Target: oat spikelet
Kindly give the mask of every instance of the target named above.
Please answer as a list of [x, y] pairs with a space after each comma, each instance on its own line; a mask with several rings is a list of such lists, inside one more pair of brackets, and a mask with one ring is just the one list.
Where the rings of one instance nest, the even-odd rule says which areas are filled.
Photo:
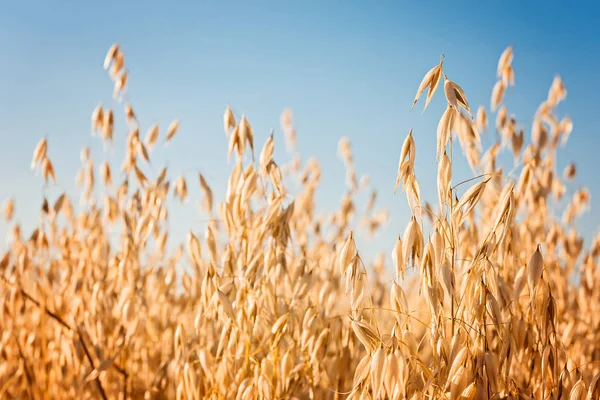
[[204, 194], [203, 205], [204, 210], [208, 213], [212, 213], [213, 205], [213, 194], [203, 175], [199, 173], [199, 179], [201, 188]]
[[573, 386], [569, 394], [569, 400], [584, 400], [584, 396], [586, 395], [586, 387], [585, 383], [581, 377]]
[[395, 276], [398, 280], [398, 278], [404, 279], [405, 273], [405, 260], [403, 256], [403, 244], [399, 234], [393, 249], [392, 254], [392, 260], [394, 264], [395, 268]]
[[105, 186], [109, 186], [112, 185], [112, 177], [110, 167], [107, 161], [106, 161], [102, 164], [101, 169], [101, 175]]
[[136, 179], [141, 186], [145, 187], [147, 184], [148, 180], [144, 173], [139, 169], [137, 165], [134, 165], [134, 171]]
[[220, 303], [221, 304], [226, 315], [234, 321], [235, 321], [235, 314], [233, 308], [232, 302], [231, 301], [221, 290], [217, 289], [218, 298]]
[[42, 170], [45, 182], [48, 183], [49, 179], [50, 177], [55, 184], [56, 182], [56, 178], [54, 168], [52, 163], [49, 159], [48, 157], [44, 157], [43, 163]]
[[104, 68], [106, 71], [109, 67], [111, 63], [116, 57], [119, 51], [119, 47], [118, 44], [113, 44], [109, 49], [105, 57], [104, 64]]
[[178, 130], [179, 126], [179, 122], [178, 120], [174, 120], [169, 126], [167, 130], [167, 136], [166, 134], [165, 144], [169, 143], [176, 134]]
[[201, 247], [199, 239], [190, 231], [189, 231], [187, 236], [187, 240], [188, 254], [196, 266], [200, 266], [202, 260], [201, 257]]
[[398, 171], [395, 185], [394, 190], [394, 195], [401, 181], [405, 180], [413, 173], [414, 169], [414, 165], [416, 157], [416, 148], [414, 140], [411, 129], [403, 144], [400, 157]]
[[53, 210], [54, 214], [57, 214], [62, 210], [65, 203], [66, 195], [65, 193], [62, 193], [56, 200], [53, 206]]
[[144, 142], [148, 148], [148, 149], [152, 150], [156, 143], [158, 139], [159, 135], [159, 128], [158, 124], [154, 124], [154, 125], [150, 127], [145, 137]]
[[103, 129], [104, 119], [104, 111], [102, 106], [101, 104], [96, 107], [92, 113], [91, 119], [91, 123], [92, 135], [94, 135], [98, 132]]
[[120, 101], [126, 90], [127, 86], [128, 75], [128, 71], [125, 70], [117, 79], [115, 82], [113, 93], [113, 99], [115, 99], [119, 98], [119, 102]]
[[187, 184], [185, 179], [183, 175], [180, 175], [175, 182], [175, 196], [179, 198], [181, 203], [182, 202], [183, 202], [187, 196], [188, 191], [187, 190]]
[[223, 119], [224, 125], [224, 130], [227, 138], [229, 138], [230, 134], [230, 130], [231, 128], [235, 128], [236, 124], [235, 118], [233, 113], [229, 106], [228, 105], [225, 111]]
[[104, 116], [103, 125], [102, 123], [103, 133], [104, 139], [108, 141], [112, 141], [113, 137], [114, 125], [114, 116], [112, 110], [111, 111], [110, 109], [105, 111], [103, 115]]
[[293, 116], [291, 108], [285, 108], [282, 113], [280, 117], [280, 123], [281, 127], [285, 134], [286, 142], [286, 147], [288, 151], [292, 151], [295, 147], [296, 143], [296, 132], [294, 128], [293, 121]]
[[572, 180], [575, 178], [576, 172], [576, 168], [574, 163], [571, 163], [566, 166], [563, 174], [565, 178], [565, 179]]
[[12, 220], [14, 213], [15, 208], [14, 204], [14, 200], [13, 198], [9, 198], [4, 202], [3, 207], [3, 212], [6, 222], [10, 222]]
[[353, 320], [351, 323], [354, 332], [357, 337], [366, 349], [369, 354], [374, 350], [376, 344], [379, 339], [377, 335], [373, 329], [367, 324], [361, 321]]
[[452, 107], [448, 106], [445, 111], [438, 123], [437, 132], [437, 157], [440, 157], [444, 150], [449, 140], [450, 140], [452, 127], [454, 123], [454, 113]]
[[536, 250], [530, 259], [527, 268], [527, 280], [530, 292], [531, 301], [533, 302], [535, 291], [542, 276], [544, 265], [542, 256], [541, 251], [541, 247], [538, 243]]
[[440, 212], [442, 212], [444, 206], [450, 198], [450, 187], [452, 176], [452, 169], [449, 157], [447, 156], [446, 152], [444, 152], [439, 162], [438, 167], [437, 181], [438, 191], [438, 195], [440, 207]]
[[470, 110], [467, 99], [462, 88], [452, 81], [448, 79], [448, 77], [444, 74], [444, 89], [448, 103], [458, 114], [460, 105], [468, 114], [472, 118]]
[[239, 125], [239, 134], [242, 140], [247, 142], [249, 146], [252, 153], [252, 157], [254, 161], [254, 136], [252, 128], [250, 124], [244, 115], [243, 115]]
[[497, 81], [493, 88], [492, 92], [491, 101], [491, 109], [494, 113], [501, 102], [502, 102], [504, 95], [506, 87], [504, 81], [500, 80], [498, 81]]
[[[456, 209], [462, 210], [462, 216], [458, 223], [460, 226], [465, 217], [470, 213], [480, 200], [482, 197], [486, 188], [487, 183], [491, 180], [489, 178], [470, 187], [463, 195], [456, 206]], [[465, 206], [467, 207], [463, 210], [461, 209]]]
[[513, 58], [513, 50], [512, 46], [508, 46], [503, 52], [500, 57], [498, 62], [497, 73], [497, 77], [502, 77], [507, 68], [511, 65]]
[[479, 132], [483, 132], [487, 130], [488, 128], [488, 121], [486, 112], [484, 107], [480, 106], [477, 111], [476, 117], [476, 121], [477, 129]]
[[34, 148], [33, 157], [31, 163], [31, 169], [33, 170], [37, 164], [44, 160], [46, 158], [47, 150], [47, 139], [43, 137], [37, 145], [35, 149]]
[[259, 156], [259, 163], [261, 171], [266, 171], [267, 166], [273, 158], [274, 150], [274, 142], [273, 133], [271, 133], [264, 145]]
[[354, 239], [353, 232], [351, 231], [340, 252], [339, 259], [339, 267], [340, 275], [344, 275], [352, 260], [356, 256], [357, 252]]
[[124, 52], [119, 51], [118, 50], [113, 59], [113, 61], [109, 71], [110, 76], [113, 81], [117, 79], [118, 79], [120, 72], [124, 69], [125, 63], [125, 57], [123, 53]]
[[444, 58], [443, 59], [443, 55], [440, 58], [440, 63], [436, 66], [430, 69], [426, 74], [422, 80], [419, 86], [411, 107], [411, 111], [413, 109], [422, 93], [427, 87], [429, 90], [426, 98], [426, 102], [423, 111], [424, 112], [428, 105], [440, 82], [443, 71], [442, 67]]
[[283, 186], [283, 180], [280, 168], [278, 166], [272, 159], [267, 169], [268, 169], [271, 181], [278, 192], [281, 196], [285, 196], [286, 192]]
[[131, 127], [132, 123], [132, 122], [136, 121], [137, 123], [137, 119], [134, 111], [131, 105], [127, 103], [125, 105], [125, 111], [127, 124], [128, 123]]
[[382, 385], [384, 376], [384, 369], [386, 357], [385, 351], [381, 345], [375, 352], [372, 357], [370, 375], [371, 373], [371, 387], [374, 394], [375, 398], [380, 398], [380, 390], [382, 389]]
[[419, 262], [420, 259], [423, 252], [424, 242], [421, 229], [413, 214], [405, 230], [403, 237], [403, 255], [406, 262], [411, 260], [413, 265]]

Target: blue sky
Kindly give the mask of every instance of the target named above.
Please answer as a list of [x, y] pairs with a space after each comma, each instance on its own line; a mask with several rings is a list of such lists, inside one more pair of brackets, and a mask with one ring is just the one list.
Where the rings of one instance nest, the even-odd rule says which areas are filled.
[[[473, 109], [482, 103], [488, 109], [499, 55], [509, 45], [513, 45], [516, 86], [508, 91], [504, 102], [529, 133], [533, 112], [546, 96], [555, 73], [562, 76], [568, 91], [567, 101], [558, 108], [559, 116], [570, 115], [575, 125], [569, 143], [558, 155], [559, 169], [574, 159], [578, 168], [577, 180], [568, 186], [570, 192], [585, 183], [591, 188], [592, 210], [578, 223], [589, 239], [599, 223], [600, 183], [597, 179], [600, 115], [597, 104], [600, 28], [598, 7], [582, 3], [552, 2], [307, 1], [207, 2], [103, 2], [27, 1], [0, 2], [0, 133], [3, 145], [0, 149], [0, 202], [12, 195], [16, 200], [17, 214], [27, 235], [38, 221], [34, 212], [42, 201], [41, 179], [29, 170], [32, 151], [43, 135], [49, 136], [49, 155], [55, 164], [59, 185], [45, 190], [49, 198], [73, 189], [81, 146], [90, 145], [97, 165], [105, 158], [99, 139], [90, 136], [90, 114], [99, 102], [118, 108], [111, 100], [112, 85], [101, 65], [106, 51], [115, 41], [122, 45], [130, 73], [128, 96], [141, 121], [143, 134], [155, 122], [165, 129], [174, 118], [181, 119], [180, 132], [167, 150], [157, 150], [152, 161], [158, 169], [168, 162], [171, 178], [183, 171], [189, 179], [192, 195], [198, 198], [196, 171], [204, 173], [217, 194], [223, 194], [229, 169], [226, 158], [227, 143], [222, 128], [222, 113], [229, 103], [238, 116], [245, 111], [255, 130], [257, 148], [261, 148], [272, 127], [276, 132], [277, 162], [285, 161], [284, 140], [278, 123], [282, 109], [292, 107], [298, 132], [298, 148], [305, 160], [314, 155], [322, 166], [323, 180], [316, 199], [323, 209], [331, 210], [338, 205], [344, 190], [344, 167], [337, 155], [337, 142], [342, 135], [350, 138], [359, 175], [368, 172], [373, 186], [379, 190], [377, 206], [390, 209], [391, 221], [365, 252], [390, 251], [397, 234], [402, 233], [410, 215], [404, 194], [392, 195], [401, 145], [409, 129], [413, 127], [417, 146], [416, 172], [424, 198], [435, 199], [435, 129], [446, 102], [439, 91], [423, 116], [423, 98], [412, 112], [408, 112], [417, 87], [424, 74], [445, 54], [444, 68], [449, 77], [462, 86]], [[204, 220], [195, 203], [173, 208], [171, 216], [175, 234], [204, 230]], [[118, 112], [116, 142], [124, 141], [123, 113]], [[464, 162], [457, 164], [456, 178], [472, 177]], [[116, 168], [121, 165], [122, 153], [116, 152], [108, 156]], [[0, 222], [0, 235], [5, 238], [8, 226]], [[482, 140], [490, 145], [489, 133]]]

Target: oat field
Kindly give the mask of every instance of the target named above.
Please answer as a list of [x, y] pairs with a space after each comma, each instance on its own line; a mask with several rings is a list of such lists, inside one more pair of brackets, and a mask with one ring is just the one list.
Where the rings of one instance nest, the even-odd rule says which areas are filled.
[[[365, 185], [356, 177], [350, 140], [341, 138], [338, 150], [346, 166], [348, 189], [338, 210], [324, 220], [316, 216], [314, 194], [321, 177], [319, 162], [274, 159], [274, 148], [285, 144], [272, 134], [265, 143], [255, 143], [251, 121], [224, 105], [223, 134], [227, 136], [229, 164], [214, 167], [231, 169], [225, 198], [215, 198], [207, 177], [167, 179], [167, 169], [151, 163], [153, 150], [178, 139], [179, 120], [141, 132], [134, 106], [123, 99], [129, 76], [124, 49], [115, 44], [99, 62], [98, 74], [107, 73], [114, 88], [115, 109], [100, 106], [91, 112], [91, 133], [110, 146], [126, 148], [126, 156], [121, 165], [93, 164], [88, 147], [81, 150], [81, 168], [76, 177], [81, 196], [62, 195], [44, 200], [39, 210], [39, 226], [32, 232], [23, 232], [12, 216], [19, 203], [7, 198], [2, 208], [6, 223], [12, 227], [8, 251], [0, 256], [0, 399], [593, 399], [600, 399], [600, 237], [583, 241], [575, 223], [589, 207], [590, 193], [585, 189], [567, 190], [577, 171], [572, 163], [563, 172], [556, 169], [557, 152], [566, 144], [574, 125], [568, 116], [556, 115], [556, 106], [567, 99], [567, 90], [558, 74], [529, 126], [519, 122], [518, 110], [508, 110], [503, 103], [504, 92], [515, 90], [512, 46], [499, 55], [497, 74], [489, 105], [473, 106], [458, 82], [445, 74], [444, 65], [453, 61], [449, 56], [423, 66], [424, 76], [414, 76], [415, 97], [403, 99], [422, 118], [438, 119], [437, 132], [415, 132], [406, 125], [395, 185], [390, 181], [388, 190], [408, 202], [412, 216], [386, 258], [363, 259], [349, 221], [357, 214], [355, 198]], [[204, 232], [190, 231], [182, 244], [169, 249], [169, 206], [186, 199], [191, 185], [200, 186], [202, 209], [212, 217]], [[73, 178], [55, 175], [52, 148], [61, 144], [43, 138], [33, 151], [31, 167], [44, 184]], [[419, 136], [437, 134], [437, 154], [419, 154], [437, 165], [437, 182], [418, 181], [415, 166]], [[473, 172], [472, 179], [458, 182], [453, 177], [453, 160], [464, 156]], [[284, 110], [280, 123], [288, 142], [293, 144], [296, 132], [290, 110]], [[444, 115], [433, 115], [426, 109], [433, 96], [444, 96], [448, 103]], [[387, 215], [373, 213], [360, 229], [376, 231]], [[437, 199], [421, 199], [420, 187], [436, 185]], [[558, 210], [551, 203], [569, 193], [567, 208]], [[130, 130], [115, 135], [115, 120], [125, 120]], [[490, 148], [482, 148], [482, 134], [498, 138]], [[500, 164], [499, 153], [512, 153], [510, 165]], [[291, 181], [302, 186], [297, 194], [288, 190]]]

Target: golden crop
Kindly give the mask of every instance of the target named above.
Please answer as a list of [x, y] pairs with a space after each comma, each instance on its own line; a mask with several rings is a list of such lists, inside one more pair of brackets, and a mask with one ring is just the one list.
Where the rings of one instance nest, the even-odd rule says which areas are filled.
[[[82, 167], [77, 178], [83, 195], [77, 205], [67, 194], [43, 202], [36, 231], [24, 235], [14, 223], [10, 248], [0, 260], [0, 398], [13, 399], [163, 399], [430, 399], [598, 399], [600, 395], [600, 236], [587, 249], [573, 222], [588, 206], [590, 195], [586, 189], [577, 189], [561, 217], [547, 203], [566, 194], [566, 186], [555, 166], [556, 154], [573, 129], [569, 118], [555, 116], [555, 108], [568, 94], [559, 76], [535, 115], [529, 144], [521, 126], [503, 104], [504, 93], [514, 85], [512, 46], [501, 55], [491, 99], [499, 140], [484, 150], [480, 137], [489, 128], [486, 108], [471, 109], [462, 87], [443, 72], [443, 59], [425, 74], [412, 105], [427, 91], [424, 110], [437, 92], [448, 100], [437, 127], [437, 154], [427, 156], [437, 163], [437, 211], [421, 199], [420, 186], [415, 170], [417, 142], [411, 128], [402, 147], [394, 192], [405, 194], [413, 215], [390, 254], [395, 269], [385, 270], [382, 259], [364, 263], [349, 226], [356, 211], [354, 198], [364, 185], [355, 176], [350, 140], [343, 138], [339, 145], [350, 188], [339, 208], [325, 220], [315, 215], [314, 192], [320, 181], [320, 167], [315, 160], [278, 165], [273, 156], [277, 143], [272, 134], [263, 145], [255, 143], [251, 121], [226, 108], [223, 118], [229, 156], [234, 162], [224, 199], [214, 199], [210, 183], [202, 174], [193, 183], [182, 176], [168, 181], [166, 168], [155, 170], [148, 163], [157, 144], [177, 140], [179, 121], [141, 133], [134, 109], [122, 99], [129, 78], [123, 51], [117, 44], [109, 49], [104, 65], [114, 84], [114, 97], [125, 113], [100, 106], [92, 112], [91, 131], [107, 142], [114, 141], [115, 119], [125, 116], [129, 129], [125, 158], [120, 166], [93, 163], [86, 148], [82, 152]], [[189, 231], [185, 242], [172, 253], [167, 250], [170, 197], [186, 200], [190, 185], [200, 185], [204, 211], [212, 216], [204, 233]], [[41, 170], [44, 181], [57, 180], [49, 150], [54, 144], [43, 138], [34, 151], [31, 168]], [[473, 179], [459, 183], [452, 180], [453, 159], [465, 156], [474, 173]], [[374, 231], [386, 220], [386, 213], [371, 213], [376, 194], [372, 196], [364, 229]], [[294, 146], [296, 134], [290, 110], [285, 110], [280, 121], [289, 145]], [[513, 166], [500, 166], [496, 155], [505, 150], [515, 155]], [[15, 206], [9, 199], [3, 208], [7, 221], [12, 220]], [[290, 181], [300, 182], [302, 190], [292, 195], [286, 187]], [[574, 163], [563, 172], [566, 180], [576, 176]], [[177, 265], [189, 264], [193, 273], [182, 272]]]

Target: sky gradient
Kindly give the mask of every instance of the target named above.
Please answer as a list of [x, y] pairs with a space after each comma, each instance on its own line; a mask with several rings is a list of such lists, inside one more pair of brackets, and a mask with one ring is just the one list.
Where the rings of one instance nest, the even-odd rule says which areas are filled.
[[[569, 141], [556, 160], [560, 171], [569, 161], [576, 161], [578, 172], [575, 182], [567, 185], [568, 193], [585, 184], [590, 188], [592, 209], [578, 222], [588, 245], [600, 222], [600, 181], [597, 177], [600, 163], [596, 150], [600, 149], [597, 69], [600, 64], [599, 6], [554, 1], [528, 2], [327, 1], [197, 2], [104, 2], [28, 1], [0, 2], [0, 49], [4, 58], [0, 66], [0, 173], [0, 202], [12, 195], [16, 201], [16, 218], [21, 221], [24, 235], [29, 235], [38, 220], [36, 212], [42, 200], [41, 179], [29, 169], [33, 148], [46, 134], [59, 185], [45, 190], [49, 197], [73, 190], [81, 146], [90, 145], [97, 166], [105, 157], [100, 139], [90, 136], [90, 114], [99, 102], [117, 109], [116, 143], [121, 149], [126, 134], [120, 106], [112, 101], [112, 85], [102, 65], [106, 51], [115, 41], [122, 46], [130, 74], [128, 97], [141, 123], [141, 135], [155, 122], [164, 130], [175, 117], [181, 121], [179, 134], [166, 150], [159, 147], [151, 157], [155, 170], [168, 163], [170, 178], [185, 173], [193, 199], [199, 199], [197, 172], [202, 172], [221, 200], [229, 171], [226, 140], [222, 126], [222, 114], [228, 103], [238, 116], [245, 112], [254, 129], [256, 145], [260, 150], [271, 128], [275, 129], [276, 162], [287, 161], [279, 119], [283, 108], [291, 107], [298, 132], [298, 148], [304, 160], [314, 156], [322, 167], [322, 183], [316, 195], [319, 208], [330, 211], [338, 206], [345, 188], [344, 165], [337, 155], [339, 137], [347, 136], [352, 144], [358, 175], [368, 174], [379, 193], [376, 208], [388, 208], [391, 219], [374, 241], [362, 252], [391, 251], [396, 235], [403, 232], [410, 215], [404, 194], [392, 195], [401, 146], [409, 129], [413, 128], [417, 147], [416, 171], [424, 199], [436, 200], [435, 128], [446, 104], [441, 90], [422, 115], [424, 96], [412, 112], [408, 111], [422, 76], [445, 54], [444, 72], [463, 88], [474, 111], [482, 103], [488, 111], [498, 58], [508, 44], [514, 47], [515, 88], [508, 88], [504, 103], [525, 129], [529, 141], [532, 116], [540, 102], [545, 99], [555, 74], [560, 74], [568, 91], [567, 100], [558, 107], [558, 116], [570, 115], [575, 126]], [[190, 230], [204, 232], [204, 221], [195, 202], [171, 210], [171, 225], [176, 237]], [[473, 176], [463, 160], [456, 164], [455, 180]], [[116, 169], [121, 164], [122, 151], [107, 154]], [[492, 143], [493, 130], [482, 136], [484, 145]], [[1, 221], [0, 235], [5, 238], [9, 227]], [[495, 114], [489, 113], [490, 126], [494, 126]]]

